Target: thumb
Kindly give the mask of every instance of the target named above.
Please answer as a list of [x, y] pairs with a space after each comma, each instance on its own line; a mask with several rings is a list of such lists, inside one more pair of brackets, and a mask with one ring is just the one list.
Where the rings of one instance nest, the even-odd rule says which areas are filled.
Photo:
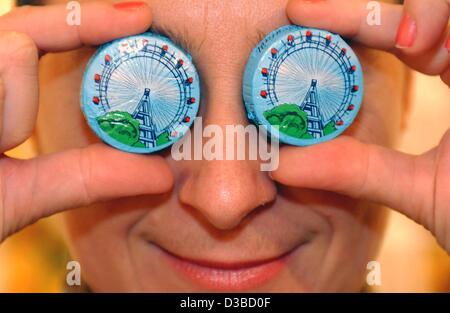
[[[79, 149], [74, 149], [29, 160], [19, 160], [3, 157], [0, 161], [0, 177], [2, 202], [0, 204], [0, 227], [3, 217], [3, 234], [12, 234], [27, 225], [39, 219], [67, 209], [88, 205], [92, 203], [114, 198], [147, 194], [156, 194], [169, 191], [173, 184], [173, 177], [170, 169], [165, 160], [159, 156], [147, 156], [125, 153], [102, 144], [98, 144]], [[4, 235], [0, 239], [5, 239]]]
[[280, 152], [279, 168], [271, 174], [273, 179], [283, 184], [291, 186], [332, 191], [353, 197], [360, 198], [386, 205], [402, 213], [431, 230], [446, 247], [450, 248], [450, 131], [447, 132], [438, 147], [420, 156], [413, 156], [378, 146], [366, 144], [349, 137], [341, 137], [329, 142], [305, 148], [283, 146]]

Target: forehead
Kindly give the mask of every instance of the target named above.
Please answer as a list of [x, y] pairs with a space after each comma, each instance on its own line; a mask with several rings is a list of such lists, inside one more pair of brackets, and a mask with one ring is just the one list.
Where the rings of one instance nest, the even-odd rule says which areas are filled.
[[[164, 33], [181, 44], [194, 56], [205, 58], [206, 63], [211, 55], [200, 52], [215, 51], [216, 57], [226, 58], [227, 64], [233, 64], [233, 58], [238, 58], [238, 54], [245, 53], [251, 50], [260, 40], [266, 34], [277, 27], [288, 23], [285, 11], [287, 0], [177, 0], [148, 0], [153, 12], [153, 29]], [[221, 54], [225, 49], [228, 54]]]
[[[152, 29], [165, 34], [177, 41], [194, 54], [202, 44], [207, 44], [211, 47], [217, 44], [226, 45], [230, 48], [237, 43], [237, 39], [253, 46], [267, 33], [280, 26], [289, 23], [285, 11], [288, 0], [173, 0], [144, 0], [151, 6], [153, 16]], [[42, 0], [45, 4], [66, 3], [66, 0]], [[91, 2], [95, 0], [81, 0], [81, 3]], [[111, 0], [102, 0], [106, 2], [115, 2]]]
[[[198, 64], [200, 71], [205, 70], [205, 66], [209, 68], [208, 74], [220, 69], [221, 73], [216, 74], [221, 75], [242, 69], [244, 60], [256, 44], [268, 33], [278, 27], [289, 23], [285, 11], [288, 0], [163, 0], [149, 0], [148, 2], [152, 8], [153, 14], [152, 28], [156, 31], [165, 34], [185, 47], [197, 61], [201, 60], [201, 64]], [[223, 69], [216, 65], [223, 64]]]
[[282, 20], [287, 23], [285, 11], [287, 0], [192, 0], [148, 0], [153, 10], [155, 23], [160, 24], [183, 25], [193, 31], [204, 30], [206, 31], [217, 32], [217, 36], [240, 31], [251, 30], [262, 27], [269, 27], [278, 21]]

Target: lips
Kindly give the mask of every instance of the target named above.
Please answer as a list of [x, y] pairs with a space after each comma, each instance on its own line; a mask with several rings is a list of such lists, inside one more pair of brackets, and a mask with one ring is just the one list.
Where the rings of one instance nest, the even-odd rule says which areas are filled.
[[285, 267], [291, 252], [285, 254], [274, 258], [262, 260], [254, 260], [245, 262], [227, 263], [214, 262], [206, 260], [196, 260], [184, 258], [176, 255], [165, 250], [161, 249], [161, 255], [175, 271], [185, 278], [199, 285], [211, 290], [222, 291], [236, 291], [250, 289], [260, 286], [269, 281], [279, 274]]
[[285, 204], [281, 195], [278, 210], [264, 210], [252, 216], [237, 228], [230, 230], [215, 229], [201, 219], [197, 220], [196, 211], [178, 210], [172, 207], [157, 214], [150, 215], [135, 228], [131, 235], [136, 240], [130, 240], [132, 259], [136, 264], [137, 278], [144, 289], [162, 291], [259, 291], [278, 290], [279, 284], [296, 284], [295, 273], [303, 273], [306, 266], [302, 260], [309, 258], [311, 244], [319, 233], [328, 231], [329, 224], [313, 212]]

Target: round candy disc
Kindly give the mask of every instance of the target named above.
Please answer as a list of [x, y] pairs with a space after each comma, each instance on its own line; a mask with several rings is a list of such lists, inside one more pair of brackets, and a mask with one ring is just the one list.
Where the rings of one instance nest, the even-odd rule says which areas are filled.
[[121, 150], [137, 153], [150, 153], [163, 149], [181, 138], [189, 128], [196, 116], [200, 99], [200, 91], [198, 75], [189, 55], [165, 37], [151, 33], [143, 34], [115, 40], [100, 47], [87, 66], [82, 85], [81, 101], [82, 109], [89, 125], [100, 138], [107, 143]]
[[354, 120], [360, 108], [363, 96], [363, 76], [359, 60], [349, 46], [339, 35], [323, 30], [290, 25], [279, 28], [268, 35], [253, 51], [248, 62], [244, 76], [244, 100], [249, 119], [256, 124], [265, 126], [268, 132], [277, 134], [281, 142], [301, 146], [305, 146], [329, 140], [341, 134]]

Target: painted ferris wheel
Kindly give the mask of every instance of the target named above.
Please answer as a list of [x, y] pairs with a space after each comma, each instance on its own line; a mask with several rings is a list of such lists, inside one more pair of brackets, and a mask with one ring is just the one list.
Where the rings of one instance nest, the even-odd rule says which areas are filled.
[[189, 127], [198, 112], [199, 88], [198, 76], [189, 56], [167, 38], [155, 34], [147, 33], [115, 41], [100, 49], [88, 65], [83, 85], [83, 109], [92, 127], [102, 139], [116, 147], [129, 151], [146, 153], [162, 149], [180, 138]]
[[262, 124], [276, 127], [280, 131], [281, 141], [297, 145], [307, 145], [324, 141], [335, 137], [352, 123], [359, 109], [363, 94], [363, 77], [360, 64], [356, 56], [349, 46], [340, 36], [327, 31], [296, 26], [287, 26], [279, 29], [268, 35], [253, 52], [253, 59], [248, 64], [246, 73], [247, 77], [251, 77], [251, 93], [244, 96], [250, 119]]

